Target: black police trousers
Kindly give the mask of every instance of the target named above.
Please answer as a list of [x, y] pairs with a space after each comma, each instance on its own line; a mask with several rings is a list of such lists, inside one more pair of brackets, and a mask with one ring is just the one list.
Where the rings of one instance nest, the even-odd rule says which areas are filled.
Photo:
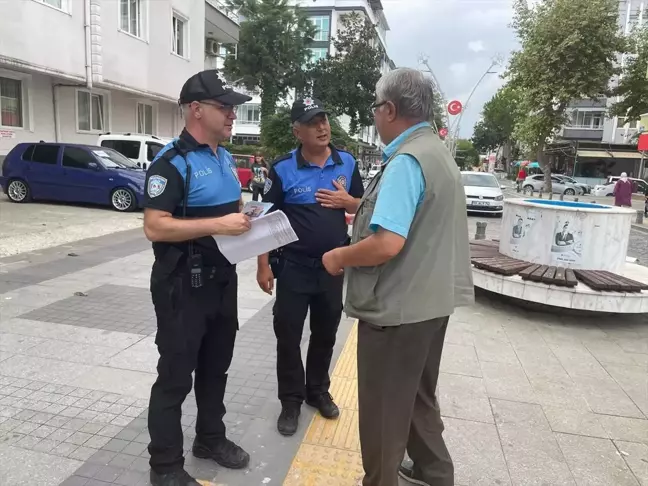
[[149, 447], [151, 469], [161, 474], [183, 467], [183, 433], [181, 423], [181, 406], [192, 387], [192, 374], [195, 370], [195, 394], [198, 412], [195, 435], [207, 446], [226, 435], [223, 420], [226, 410], [223, 402], [227, 378], [227, 371], [231, 363], [238, 325], [237, 310], [237, 275], [234, 267], [213, 269], [203, 271], [203, 287], [191, 288], [187, 269], [184, 265], [180, 274], [167, 274], [156, 261], [153, 267], [151, 279], [151, 292], [157, 318], [156, 342], [160, 356], [157, 367], [158, 377], [151, 391], [148, 419], [148, 423], [151, 440]]
[[[313, 259], [304, 259], [299, 264], [282, 256], [281, 270], [277, 276], [276, 300], [273, 308], [274, 320], [274, 329], [277, 340], [277, 362], [278, 398], [283, 403], [291, 402], [300, 404], [306, 399], [315, 398], [329, 390], [330, 384], [329, 368], [342, 312], [343, 276], [330, 276], [321, 265], [321, 261]], [[300, 348], [305, 320], [310, 308], [310, 337], [306, 362], [306, 372], [304, 372]]]

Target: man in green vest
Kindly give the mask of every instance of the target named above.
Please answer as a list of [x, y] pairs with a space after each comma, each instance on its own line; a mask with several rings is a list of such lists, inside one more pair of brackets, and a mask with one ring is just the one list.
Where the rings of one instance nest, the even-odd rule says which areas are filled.
[[[386, 74], [378, 83], [373, 108], [377, 130], [385, 146], [381, 170], [368, 185], [355, 218], [351, 246], [331, 250], [323, 256], [324, 267], [333, 275], [345, 272], [348, 280], [345, 308], [347, 314], [358, 319], [358, 367], [359, 425], [364, 471], [363, 486], [398, 486], [398, 474], [406, 480], [418, 485], [450, 486], [454, 484], [453, 463], [442, 437], [443, 425], [435, 393], [444, 339], [450, 315], [456, 307], [471, 304], [474, 299], [470, 258], [465, 196], [458, 167], [448, 150], [427, 121], [433, 119], [434, 91], [432, 82], [416, 69], [397, 69]], [[406, 449], [411, 460], [403, 461]]]

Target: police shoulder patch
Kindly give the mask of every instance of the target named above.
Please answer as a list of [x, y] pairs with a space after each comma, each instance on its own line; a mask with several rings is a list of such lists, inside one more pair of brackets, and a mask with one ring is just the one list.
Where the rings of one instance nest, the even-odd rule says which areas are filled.
[[150, 197], [155, 198], [163, 193], [167, 185], [167, 179], [161, 176], [157, 175], [152, 175], [149, 179], [147, 187], [147, 192]]
[[268, 193], [271, 189], [272, 185], [272, 181], [270, 178], [266, 178], [263, 191], [264, 195]]

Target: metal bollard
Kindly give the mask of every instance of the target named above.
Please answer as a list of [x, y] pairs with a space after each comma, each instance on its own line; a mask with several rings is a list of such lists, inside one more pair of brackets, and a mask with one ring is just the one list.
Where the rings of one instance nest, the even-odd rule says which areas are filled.
[[538, 194], [539, 199], [543, 199], [543, 192], [540, 190]]
[[564, 194], [561, 193], [560, 196], [560, 201], [564, 201]]
[[574, 200], [574, 202], [579, 202], [579, 198], [577, 196]]
[[485, 222], [476, 222], [476, 227], [475, 240], [484, 240], [486, 237], [486, 231], [487, 223]]
[[637, 210], [636, 223], [637, 224], [643, 224], [644, 216], [644, 211], [642, 210]]

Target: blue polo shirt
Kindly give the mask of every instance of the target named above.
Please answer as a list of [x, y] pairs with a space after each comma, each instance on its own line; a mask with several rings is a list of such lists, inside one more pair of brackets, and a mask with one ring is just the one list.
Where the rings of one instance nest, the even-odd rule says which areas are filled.
[[[239, 211], [239, 203], [241, 196], [241, 188], [234, 159], [225, 148], [219, 146], [215, 153], [209, 145], [199, 143], [184, 129], [180, 136], [161, 150], [148, 168], [146, 180], [144, 207], [164, 211], [178, 217], [183, 216], [183, 201], [187, 177], [190, 177], [186, 214], [186, 218], [197, 218], [220, 217]], [[203, 261], [206, 265], [225, 266], [230, 265], [218, 249], [213, 237], [204, 237], [195, 240], [195, 247], [203, 256]], [[155, 242], [152, 247], [157, 258], [161, 257], [169, 246], [174, 246], [183, 251], [187, 250], [188, 242], [178, 243]], [[188, 165], [192, 171], [187, 174]]]
[[404, 142], [415, 130], [430, 125], [425, 122], [413, 126], [394, 139], [383, 151], [383, 169], [378, 196], [370, 224], [370, 229], [375, 232], [381, 227], [406, 239], [418, 207], [424, 199], [425, 187], [425, 179], [421, 168], [418, 162], [413, 156], [406, 154], [398, 155], [387, 164], [387, 160], [397, 151]]
[[320, 258], [324, 253], [347, 243], [348, 237], [348, 227], [346, 222], [344, 209], [330, 209], [322, 207], [315, 198], [318, 189], [337, 190], [333, 183], [334, 179], [352, 196], [359, 199], [364, 193], [364, 188], [357, 164], [352, 154], [331, 146], [331, 155], [322, 167], [305, 160], [300, 147], [274, 161], [267, 177], [264, 189], [263, 201], [273, 203], [275, 209], [282, 210], [288, 218], [299, 240], [286, 246], [284, 250], [294, 252], [314, 258]]

